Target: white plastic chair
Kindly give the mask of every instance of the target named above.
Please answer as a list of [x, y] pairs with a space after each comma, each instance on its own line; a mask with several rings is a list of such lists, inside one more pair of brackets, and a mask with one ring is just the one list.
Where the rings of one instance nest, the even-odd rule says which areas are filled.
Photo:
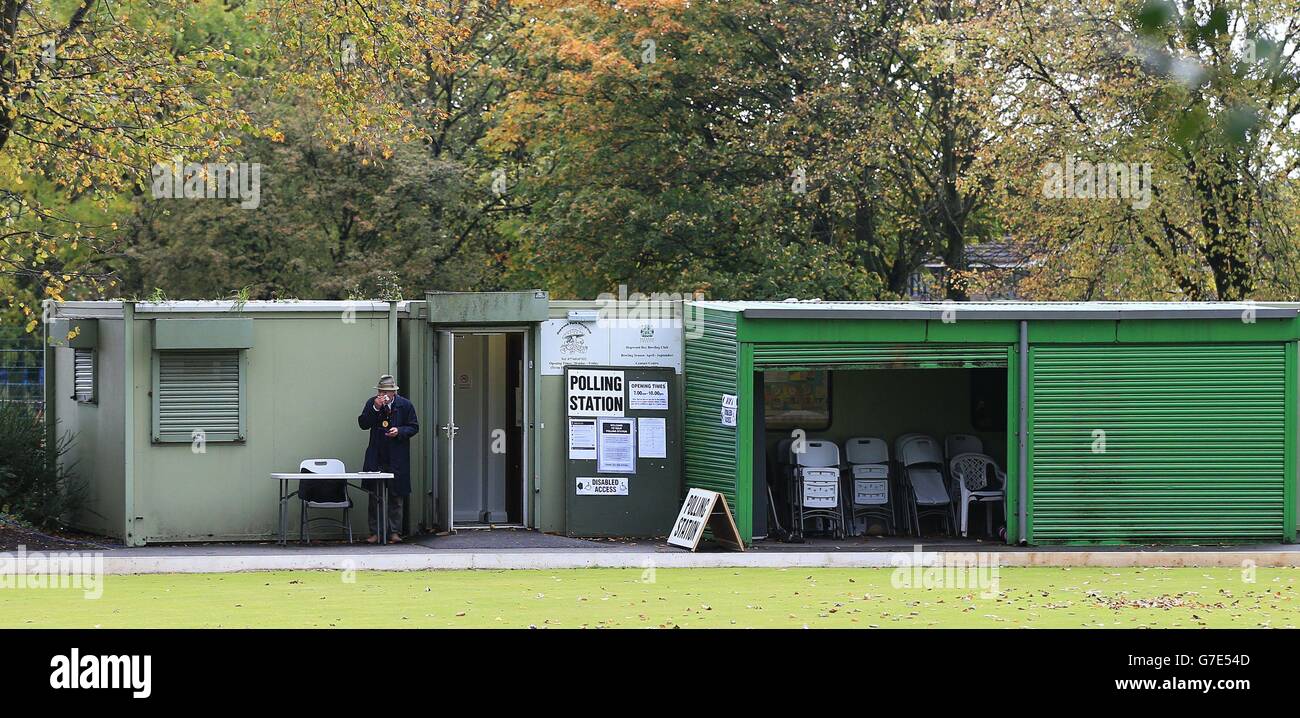
[[[327, 521], [337, 524], [346, 529], [349, 543], [353, 540], [350, 519], [350, 510], [353, 504], [350, 496], [347, 491], [347, 482], [343, 479], [336, 480], [308, 480], [299, 482], [297, 494], [300, 500], [300, 541], [309, 541], [309, 524], [314, 521]], [[299, 473], [347, 473], [344, 463], [338, 459], [308, 459], [301, 462]], [[317, 517], [309, 520], [307, 512], [308, 508], [319, 509], [343, 509], [343, 521], [326, 516]]]
[[845, 459], [849, 466], [849, 476], [851, 484], [851, 499], [845, 502], [849, 510], [849, 524], [856, 531], [856, 521], [863, 517], [877, 517], [884, 520], [888, 531], [892, 536], [896, 530], [896, 519], [890, 478], [888, 445], [882, 438], [856, 437], [847, 440], [845, 444]]
[[968, 453], [975, 453], [980, 454], [984, 453], [984, 449], [982, 441], [979, 437], [967, 434], [951, 434], [946, 437], [945, 442], [945, 457], [950, 461], [959, 454]]
[[[952, 457], [950, 461], [950, 474], [955, 485], [954, 495], [959, 492], [960, 516], [960, 532], [963, 537], [967, 536], [968, 530], [969, 507], [971, 503], [984, 503], [986, 511], [986, 525], [990, 536], [993, 532], [992, 515], [992, 503], [1005, 503], [1006, 475], [989, 456], [979, 453], [963, 453]], [[989, 488], [988, 474], [991, 468], [1000, 485], [997, 489]]]
[[929, 515], [942, 516], [949, 534], [953, 527], [953, 502], [946, 489], [942, 470], [944, 463], [938, 442], [929, 436], [913, 436], [901, 442], [900, 459], [907, 480], [913, 532], [915, 536], [920, 536], [920, 518]]
[[829, 523], [834, 538], [844, 538], [844, 514], [841, 502], [840, 476], [840, 454], [838, 446], [832, 442], [824, 440], [806, 440], [802, 452], [790, 452], [793, 464], [791, 497], [792, 501], [792, 529], [796, 536], [802, 536], [805, 520], [819, 517]]

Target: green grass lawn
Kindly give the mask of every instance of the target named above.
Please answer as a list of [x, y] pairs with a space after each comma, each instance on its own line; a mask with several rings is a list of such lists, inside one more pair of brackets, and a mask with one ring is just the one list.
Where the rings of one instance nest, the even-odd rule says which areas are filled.
[[659, 569], [651, 576], [639, 569], [386, 572], [304, 571], [185, 575], [106, 576], [100, 599], [87, 600], [80, 589], [0, 588], [0, 627], [646, 627], [1143, 627], [1293, 627], [1300, 624], [1296, 569], [1258, 569], [1250, 583], [1239, 569], [1180, 569], [1002, 568], [998, 577], [999, 594], [982, 596], [979, 589], [893, 587], [894, 569]]

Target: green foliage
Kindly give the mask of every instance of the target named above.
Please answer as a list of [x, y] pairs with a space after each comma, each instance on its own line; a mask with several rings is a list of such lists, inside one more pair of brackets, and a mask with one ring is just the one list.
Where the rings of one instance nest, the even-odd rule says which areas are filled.
[[186, 0], [86, 0], [30, 3], [23, 0], [0, 0], [0, 276], [7, 303], [0, 310], [0, 320], [21, 319], [29, 332], [38, 326], [38, 302], [46, 298], [69, 299], [111, 291], [113, 279], [101, 260], [115, 253], [115, 224], [123, 195], [135, 191], [153, 163], [171, 154], [220, 155], [237, 144], [230, 128], [247, 123], [230, 111], [238, 80], [233, 61], [210, 33], [188, 31], [221, 15], [219, 8]]
[[[702, 289], [714, 297], [782, 298], [793, 295], [851, 299], [903, 296], [913, 272], [935, 255], [960, 268], [967, 244], [1002, 239], [999, 218], [987, 205], [995, 189], [1012, 175], [996, 155], [1013, 128], [989, 113], [1005, 61], [985, 36], [997, 3], [839, 2], [795, 4], [750, 0], [730, 3], [650, 3], [615, 9], [588, 3], [580, 11], [566, 7], [540, 18], [548, 27], [547, 42], [524, 43], [518, 89], [507, 98], [489, 145], [537, 158], [537, 170], [523, 173], [519, 190], [533, 210], [517, 222], [520, 267], [548, 277], [552, 290], [585, 297], [624, 281], [644, 289]], [[634, 51], [649, 39], [657, 43], [652, 63]], [[962, 299], [965, 288], [952, 281], [948, 295]]]
[[1012, 231], [1040, 237], [1046, 248], [1029, 296], [1059, 299], [1099, 298], [1214, 299], [1295, 299], [1300, 292], [1288, 263], [1294, 256], [1300, 216], [1294, 201], [1300, 171], [1300, 64], [1295, 31], [1300, 20], [1293, 3], [1282, 0], [1255, 2], [1200, 0], [1182, 3], [1111, 0], [1095, 8], [1064, 11], [1054, 1], [1040, 0], [1032, 5], [1042, 18], [1055, 17], [1058, 23], [1021, 51], [1032, 56], [1052, 55], [1030, 78], [1048, 88], [1069, 88], [1068, 103], [1076, 123], [1057, 112], [1052, 126], [1065, 132], [1026, 134], [1022, 139], [1028, 155], [1150, 165], [1154, 187], [1151, 206], [1135, 208], [1129, 202], [1047, 202], [1028, 185], [1008, 198]]
[[75, 475], [73, 466], [68, 466], [61, 459], [68, 451], [74, 438], [67, 434], [52, 444], [47, 441], [46, 428], [40, 418], [28, 405], [17, 402], [1, 402], [0, 407], [0, 512], [13, 515], [42, 529], [60, 528], [85, 501], [85, 485]]
[[347, 147], [332, 148], [310, 136], [315, 119], [286, 105], [277, 105], [289, 119], [283, 141], [253, 140], [247, 144], [248, 156], [262, 163], [260, 204], [257, 209], [244, 209], [237, 200], [137, 198], [136, 216], [125, 226], [126, 248], [120, 274], [124, 293], [140, 293], [157, 286], [169, 296], [187, 298], [230, 298], [231, 287], [241, 287], [246, 300], [291, 297], [339, 299], [360, 288], [375, 292], [395, 286], [389, 275], [395, 273], [403, 286], [418, 291], [428, 288], [467, 289], [492, 286], [495, 280], [488, 247], [482, 240], [490, 225], [477, 219], [486, 195], [462, 162], [431, 158], [426, 147], [403, 144], [387, 160]]
[[[482, 290], [546, 287], [558, 298], [592, 297], [622, 284], [644, 291], [702, 291], [710, 297], [863, 299], [905, 297], [912, 274], [934, 257], [961, 271], [966, 248], [986, 242], [1011, 243], [1035, 258], [1021, 296], [1046, 299], [1293, 299], [1300, 296], [1295, 260], [1300, 253], [1300, 19], [1292, 0], [1026, 0], [1010, 7], [996, 0], [730, 1], [475, 0], [452, 12], [437, 0], [248, 0], [145, 0], [127, 5], [114, 0], [34, 4], [0, 46], [0, 158], [0, 317], [35, 329], [40, 299], [139, 296], [154, 289], [181, 298], [394, 297], [429, 289]], [[180, 154], [187, 160], [261, 163], [261, 204], [248, 210], [232, 200], [155, 199], [143, 179], [151, 162]], [[1044, 197], [1042, 171], [1067, 157], [1151, 167], [1155, 180], [1151, 206]], [[38, 38], [68, 28], [63, 71], [40, 63]], [[956, 270], [945, 276], [944, 292], [958, 300], [971, 294], [973, 275]]]

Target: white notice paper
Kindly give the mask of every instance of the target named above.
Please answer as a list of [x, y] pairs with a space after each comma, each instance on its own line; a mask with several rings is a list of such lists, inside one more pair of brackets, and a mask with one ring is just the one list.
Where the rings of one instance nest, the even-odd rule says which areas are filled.
[[596, 445], [595, 418], [570, 418], [569, 423], [569, 459], [596, 460]]
[[640, 458], [667, 458], [666, 449], [666, 419], [659, 417], [643, 417], [638, 419], [638, 431], [639, 435], [638, 454]]
[[721, 417], [721, 422], [722, 426], [733, 427], [737, 427], [737, 411], [738, 405], [736, 395], [722, 394]]
[[603, 418], [597, 418], [597, 438], [598, 442], [597, 461], [597, 473], [635, 473], [636, 467], [635, 444], [635, 420], [630, 418]]
[[668, 381], [628, 381], [628, 408], [635, 410], [665, 410], [669, 409], [668, 390]]

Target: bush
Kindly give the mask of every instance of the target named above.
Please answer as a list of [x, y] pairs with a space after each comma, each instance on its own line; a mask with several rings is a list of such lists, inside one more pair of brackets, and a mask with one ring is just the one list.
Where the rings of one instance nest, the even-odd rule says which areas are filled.
[[26, 405], [13, 402], [0, 402], [0, 512], [10, 514], [41, 529], [65, 527], [74, 512], [81, 507], [85, 499], [85, 485], [77, 479], [70, 466], [64, 466], [61, 460], [72, 444], [73, 438], [69, 433], [58, 439], [51, 447], [46, 439], [46, 429], [38, 414]]

